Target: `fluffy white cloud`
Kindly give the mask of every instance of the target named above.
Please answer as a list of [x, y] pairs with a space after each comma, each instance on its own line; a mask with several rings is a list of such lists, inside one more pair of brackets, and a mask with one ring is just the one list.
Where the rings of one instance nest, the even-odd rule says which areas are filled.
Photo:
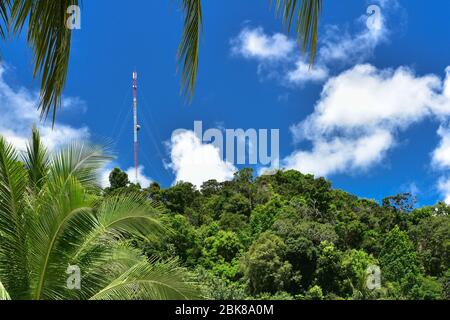
[[438, 134], [441, 138], [441, 142], [437, 149], [433, 152], [433, 163], [437, 168], [444, 169], [450, 169], [450, 129], [445, 127], [441, 126], [438, 131]]
[[444, 177], [441, 178], [438, 183], [438, 189], [444, 198], [446, 203], [450, 205], [450, 177], [448, 177], [448, 171], [450, 168], [450, 127], [441, 125], [438, 131], [441, 141], [437, 148], [436, 148], [432, 154], [432, 162], [434, 167], [438, 170], [440, 170], [444, 173]]
[[[284, 165], [306, 172], [321, 175], [327, 175], [357, 169], [365, 169], [383, 160], [386, 152], [395, 145], [395, 133], [408, 127], [414, 123], [421, 121], [426, 117], [440, 118], [450, 115], [450, 96], [448, 90], [450, 81], [449, 72], [443, 82], [437, 75], [416, 76], [411, 69], [401, 67], [395, 70], [380, 70], [370, 65], [358, 65], [329, 80], [325, 85], [314, 112], [306, 119], [290, 129], [296, 141], [308, 140], [313, 144], [310, 151], [298, 150], [284, 160]], [[435, 154], [435, 158], [441, 161], [448, 161], [444, 154], [447, 150], [447, 140]]]
[[[44, 144], [51, 150], [56, 148], [61, 145], [70, 141], [89, 138], [89, 131], [87, 127], [76, 128], [65, 124], [57, 123], [53, 129], [51, 123], [40, 121], [40, 116], [39, 112], [36, 108], [39, 98], [37, 93], [24, 88], [13, 89], [5, 80], [4, 76], [8, 70], [4, 64], [0, 64], [0, 135], [4, 137], [7, 141], [13, 144], [19, 149], [24, 150], [34, 124], [39, 128]], [[70, 98], [64, 99], [63, 107], [68, 109], [81, 107], [84, 111], [86, 107], [85, 103], [79, 98]]]
[[449, 205], [450, 205], [450, 178], [442, 178], [439, 182], [438, 184], [438, 188], [441, 193], [443, 194], [444, 198], [444, 202]]
[[253, 58], [265, 60], [265, 59], [274, 60], [286, 59], [291, 54], [295, 48], [295, 42], [289, 39], [284, 34], [277, 33], [271, 36], [265, 34], [263, 28], [259, 27], [253, 29], [245, 27], [236, 38], [232, 39], [231, 43], [232, 47], [232, 53], [248, 58]]
[[360, 30], [354, 34], [338, 26], [327, 26], [323, 37], [321, 41], [321, 46], [318, 53], [318, 61], [327, 64], [335, 63], [337, 62], [346, 64], [351, 63], [353, 64], [362, 62], [373, 55], [375, 48], [381, 43], [387, 39], [388, 30], [386, 29], [385, 20], [382, 9], [385, 6], [381, 5], [380, 7], [373, 7], [374, 12], [369, 12], [370, 16], [366, 15], [361, 16], [357, 22], [361, 26]]
[[326, 176], [330, 174], [345, 172], [349, 170], [358, 170], [365, 169], [382, 159], [394, 140], [392, 134], [384, 130], [379, 130], [370, 134], [359, 137], [338, 138], [334, 138], [330, 140], [320, 139], [313, 141], [313, 149], [310, 151], [305, 151], [299, 150], [283, 160], [283, 166], [295, 169], [305, 173], [311, 173], [320, 176]]
[[110, 164], [106, 165], [98, 172], [98, 181], [100, 182], [100, 186], [103, 188], [105, 188], [110, 187], [109, 176], [111, 172], [115, 166], [113, 166]]
[[375, 49], [378, 45], [387, 39], [388, 31], [386, 27], [386, 18], [383, 13], [393, 7], [394, 0], [375, 1], [379, 6], [370, 6], [367, 13], [357, 19], [358, 31], [352, 33], [343, 27], [334, 25], [325, 27], [325, 31], [320, 39], [318, 52], [314, 66], [310, 66], [308, 62], [301, 55], [295, 40], [291, 39], [280, 33], [269, 35], [265, 33], [262, 27], [253, 28], [245, 27], [236, 38], [231, 41], [232, 53], [248, 59], [255, 59], [259, 61], [258, 70], [260, 75], [278, 78], [284, 83], [303, 86], [307, 82], [320, 82], [326, 80], [330, 74], [330, 68], [336, 65], [345, 66], [362, 62], [372, 56]]
[[233, 54], [248, 59], [255, 59], [259, 62], [258, 69], [259, 76], [279, 78], [285, 82], [301, 85], [307, 82], [315, 82], [322, 81], [328, 77], [328, 71], [327, 67], [319, 63], [312, 67], [301, 56], [295, 41], [280, 33], [276, 33], [272, 35], [267, 35], [261, 27], [253, 28], [245, 27], [236, 38], [231, 40], [231, 50]]
[[444, 82], [437, 75], [428, 75], [421, 77], [416, 76], [411, 69], [403, 67], [393, 70], [379, 70], [373, 66], [366, 64], [356, 66], [331, 79], [325, 84], [320, 100], [316, 106], [314, 113], [299, 125], [293, 128], [297, 138], [321, 135], [339, 130], [351, 131], [358, 130], [366, 130], [380, 126], [389, 128], [406, 127], [413, 123], [421, 120], [425, 117], [432, 115], [441, 116], [450, 114], [450, 99], [444, 92], [449, 83], [449, 76]]
[[136, 180], [135, 172], [135, 168], [133, 167], [129, 168], [125, 171], [127, 174], [131, 183], [139, 183], [143, 189], [149, 187], [153, 180], [145, 175], [144, 173], [145, 167], [143, 166], [139, 166], [138, 169], [138, 179]]
[[173, 135], [169, 144], [171, 162], [168, 166], [176, 175], [176, 182], [180, 181], [189, 182], [199, 187], [204, 182], [211, 179], [215, 179], [220, 182], [232, 179], [234, 173], [237, 169], [230, 163], [223, 160], [219, 149], [211, 144], [203, 144], [201, 140], [197, 137], [193, 131], [183, 131]]

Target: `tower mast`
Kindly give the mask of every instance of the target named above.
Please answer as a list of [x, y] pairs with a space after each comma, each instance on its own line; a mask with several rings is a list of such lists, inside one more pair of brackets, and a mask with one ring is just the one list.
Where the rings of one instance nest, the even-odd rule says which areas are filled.
[[134, 155], [135, 175], [136, 183], [138, 183], [138, 132], [140, 128], [138, 123], [137, 112], [137, 73], [135, 70], [133, 73], [133, 105], [134, 125], [133, 129], [134, 133]]

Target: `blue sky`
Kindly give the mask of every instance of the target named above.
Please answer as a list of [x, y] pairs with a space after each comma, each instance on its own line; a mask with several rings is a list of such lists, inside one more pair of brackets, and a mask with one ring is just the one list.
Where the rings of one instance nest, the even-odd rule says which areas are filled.
[[[202, 120], [204, 128], [280, 129], [280, 158], [282, 166], [327, 176], [335, 186], [362, 197], [378, 199], [401, 192], [413, 191], [422, 205], [450, 198], [450, 80], [447, 89], [446, 74], [450, 49], [448, 16], [450, 2], [445, 0], [426, 1], [422, 0], [324, 1], [324, 11], [321, 20], [319, 53], [316, 66], [310, 71], [304, 72], [304, 61], [291, 36], [287, 36], [279, 20], [275, 18], [268, 1], [252, 0], [204, 1], [204, 33], [201, 48], [199, 76], [194, 100], [189, 106], [179, 94], [179, 77], [176, 72], [176, 52], [181, 33], [182, 19], [176, 1], [131, 0], [125, 7], [120, 1], [85, 1], [82, 10], [82, 29], [74, 32], [72, 55], [63, 109], [59, 114], [55, 132], [46, 123], [40, 125], [50, 146], [55, 147], [71, 138], [88, 138], [94, 141], [113, 140], [117, 160], [106, 169], [116, 165], [126, 170], [133, 166], [131, 73], [135, 68], [139, 73], [139, 104], [142, 126], [140, 152], [141, 173], [144, 185], [154, 179], [167, 188], [177, 179], [188, 180], [197, 183], [208, 176], [226, 180], [237, 166], [219, 160], [212, 146], [204, 145], [188, 135], [171, 140], [172, 132], [179, 128], [193, 129], [194, 121]], [[0, 89], [0, 133], [20, 146], [37, 114], [33, 111], [38, 83], [32, 80], [32, 56], [22, 38], [1, 46], [2, 58]], [[213, 160], [211, 166], [196, 169], [186, 165], [186, 155], [197, 152]], [[379, 5], [381, 17], [368, 29], [366, 9], [373, 4]]]

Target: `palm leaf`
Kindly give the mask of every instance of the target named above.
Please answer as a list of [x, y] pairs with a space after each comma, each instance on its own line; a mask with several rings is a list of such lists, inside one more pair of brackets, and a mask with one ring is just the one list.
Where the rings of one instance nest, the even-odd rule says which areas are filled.
[[26, 228], [27, 222], [24, 214], [24, 197], [27, 185], [27, 174], [23, 164], [18, 161], [19, 157], [13, 147], [0, 136], [0, 277], [12, 296], [15, 298], [23, 298], [27, 296], [28, 283], [27, 256], [27, 251]]
[[10, 297], [7, 291], [4, 287], [1, 281], [0, 282], [0, 301], [3, 300], [10, 300]]
[[112, 239], [120, 239], [124, 233], [140, 237], [146, 237], [150, 234], [155, 235], [161, 234], [168, 230], [158, 221], [159, 210], [148, 204], [145, 198], [141, 194], [135, 193], [130, 193], [123, 195], [116, 195], [107, 197], [103, 199], [96, 209], [96, 216], [97, 222], [95, 228], [92, 229], [90, 234], [85, 237], [84, 243], [80, 246], [75, 254], [71, 259], [71, 263], [78, 264], [79, 259], [96, 247], [106, 236], [106, 241], [112, 241]]
[[42, 117], [47, 117], [51, 111], [54, 124], [57, 110], [61, 104], [61, 97], [66, 82], [66, 78], [68, 70], [71, 44], [71, 30], [66, 27], [66, 22], [69, 17], [67, 10], [70, 5], [78, 5], [79, 0], [38, 1], [40, 0], [15, 0], [12, 5], [11, 14], [11, 23], [14, 34], [20, 33], [28, 20], [27, 39], [34, 53], [34, 76], [40, 76], [41, 80], [41, 99], [39, 105]]
[[182, 66], [182, 74], [181, 78], [182, 84], [182, 90], [189, 99], [192, 99], [195, 87], [197, 77], [199, 57], [199, 47], [203, 21], [202, 20], [202, 13], [201, 0], [182, 0], [182, 6], [184, 13], [184, 25], [182, 39], [178, 51], [178, 57], [179, 65]]
[[165, 229], [158, 220], [157, 217], [159, 213], [158, 210], [150, 205], [142, 194], [138, 193], [131, 193], [126, 195], [116, 196], [112, 196], [105, 199], [98, 210], [98, 215], [100, 224], [104, 230], [113, 230], [121, 232], [129, 232], [135, 235], [147, 236], [150, 233], [160, 233], [166, 230]]
[[105, 236], [93, 246], [89, 248], [88, 252], [84, 252], [81, 258], [76, 261], [76, 265], [82, 270], [82, 283], [81, 290], [77, 291], [77, 299], [85, 300], [89, 299], [101, 291], [133, 266], [145, 260], [140, 249], [131, 247], [129, 244], [114, 237]]
[[129, 269], [92, 297], [91, 300], [125, 300], [129, 299], [140, 300], [181, 300], [198, 298], [198, 293], [194, 285], [187, 280], [189, 276], [187, 272], [178, 266], [178, 262], [174, 260], [163, 262], [154, 260], [150, 262], [144, 260], [135, 264]]
[[69, 179], [62, 178], [58, 181], [54, 179], [48, 181], [45, 194], [41, 195], [41, 204], [37, 206], [37, 219], [29, 229], [30, 237], [30, 246], [31, 286], [34, 299], [60, 299], [64, 298], [60, 289], [66, 284], [65, 277], [65, 271], [68, 265], [68, 258], [81, 242], [83, 238], [91, 229], [94, 222], [92, 211], [90, 207], [91, 201], [81, 184], [73, 177]]
[[9, 24], [9, 14], [10, 4], [10, 0], [1, 0], [0, 3], [0, 37], [4, 39], [5, 39], [7, 32], [6, 30], [5, 32], [5, 27], [7, 28]]
[[98, 177], [98, 170], [109, 161], [112, 160], [112, 156], [108, 155], [108, 151], [105, 147], [95, 146], [79, 142], [76, 142], [64, 147], [51, 157], [51, 164], [49, 172], [49, 179], [69, 179], [73, 177], [90, 191], [97, 191], [99, 186]]
[[322, 0], [276, 0], [275, 9], [277, 14], [282, 16], [283, 21], [287, 27], [289, 32], [291, 29], [293, 24], [295, 23], [295, 29], [297, 38], [303, 52], [309, 51], [310, 63], [313, 65], [317, 50], [318, 27], [320, 16], [322, 9]]
[[41, 142], [40, 135], [36, 127], [34, 127], [32, 131], [32, 138], [27, 146], [27, 150], [26, 154], [22, 157], [28, 171], [29, 181], [30, 186], [35, 193], [41, 190], [45, 182], [47, 176], [50, 163], [48, 153], [45, 147]]

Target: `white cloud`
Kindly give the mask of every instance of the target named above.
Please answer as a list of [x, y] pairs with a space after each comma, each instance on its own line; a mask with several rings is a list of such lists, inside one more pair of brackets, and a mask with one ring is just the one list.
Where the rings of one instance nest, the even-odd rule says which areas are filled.
[[327, 67], [323, 65], [319, 65], [311, 66], [307, 63], [300, 59], [296, 63], [296, 67], [294, 70], [287, 72], [287, 78], [288, 82], [298, 84], [303, 84], [307, 82], [319, 82], [327, 79], [329, 75], [329, 71]]
[[364, 130], [381, 126], [389, 128], [406, 127], [413, 123], [421, 120], [425, 117], [431, 115], [441, 116], [450, 114], [450, 99], [444, 93], [444, 88], [449, 84], [447, 79], [444, 83], [437, 75], [427, 75], [419, 78], [410, 69], [403, 67], [393, 70], [389, 69], [379, 70], [373, 66], [367, 65], [358, 65], [329, 80], [325, 85], [314, 113], [298, 126], [292, 128], [295, 134], [308, 136], [325, 134], [338, 130], [352, 131], [357, 130]]
[[446, 203], [450, 205], [450, 177], [448, 177], [448, 171], [450, 168], [450, 127], [441, 125], [438, 131], [438, 135], [441, 137], [441, 142], [432, 154], [432, 163], [435, 169], [443, 171], [442, 172], [447, 172], [447, 176], [441, 177], [438, 183], [438, 191], [442, 194], [444, 198]]
[[[66, 124], [57, 123], [53, 129], [52, 128], [50, 121], [44, 122], [40, 121], [40, 113], [36, 108], [39, 98], [38, 93], [34, 92], [22, 87], [14, 90], [5, 80], [5, 74], [8, 70], [4, 64], [0, 64], [0, 135], [20, 150], [24, 150], [31, 133], [31, 129], [35, 123], [40, 131], [43, 143], [51, 150], [56, 148], [69, 141], [85, 139], [89, 138], [89, 129], [86, 127], [75, 128]], [[85, 103], [79, 98], [68, 97], [63, 103], [63, 108], [77, 108], [80, 104], [83, 110], [86, 108]]]
[[438, 129], [438, 134], [441, 138], [441, 142], [439, 146], [434, 150], [433, 155], [433, 163], [437, 168], [442, 169], [450, 169], [450, 129], [442, 126]]
[[291, 83], [301, 85], [309, 81], [314, 82], [322, 81], [328, 77], [328, 71], [327, 67], [319, 63], [311, 67], [305, 62], [304, 57], [299, 56], [301, 55], [295, 40], [289, 39], [286, 35], [279, 33], [271, 35], [266, 34], [262, 27], [251, 28], [245, 27], [236, 38], [231, 40], [231, 50], [233, 54], [248, 59], [256, 59], [258, 62], [258, 74], [263, 77], [279, 78], [286, 83]]
[[109, 176], [111, 172], [116, 166], [115, 166], [111, 164], [107, 164], [109, 165], [105, 165], [98, 173], [98, 181], [100, 182], [100, 186], [103, 188], [105, 188], [110, 187]]
[[394, 139], [390, 132], [382, 130], [378, 130], [372, 133], [358, 137], [324, 139], [320, 139], [313, 141], [313, 149], [310, 151], [305, 151], [299, 150], [283, 160], [283, 167], [292, 168], [304, 173], [311, 173], [320, 176], [326, 176], [330, 174], [345, 172], [349, 170], [357, 170], [366, 169], [383, 158], [388, 149], [392, 146]]
[[361, 63], [372, 56], [376, 47], [381, 43], [387, 40], [388, 32], [386, 25], [386, 18], [383, 13], [393, 7], [394, 0], [374, 1], [380, 5], [374, 11], [363, 15], [356, 20], [358, 31], [352, 33], [345, 27], [333, 25], [325, 26], [325, 30], [319, 41], [319, 48], [315, 63], [312, 67], [301, 54], [295, 40], [291, 39], [280, 33], [269, 35], [265, 33], [262, 27], [253, 28], [245, 27], [236, 38], [231, 41], [232, 53], [248, 59], [258, 59], [258, 73], [263, 76], [280, 79], [283, 83], [301, 86], [309, 82], [320, 82], [326, 80], [330, 75], [330, 69], [337, 64], [344, 66], [351, 64]]
[[388, 31], [385, 24], [385, 18], [380, 7], [370, 16], [366, 15], [362, 15], [357, 21], [360, 26], [360, 31], [354, 34], [343, 28], [338, 26], [327, 26], [320, 44], [321, 44], [318, 54], [318, 61], [327, 64], [338, 62], [347, 64], [349, 63], [356, 64], [364, 61], [372, 56], [376, 47], [381, 43], [387, 39]]
[[292, 53], [295, 48], [295, 42], [289, 39], [284, 34], [277, 33], [271, 36], [265, 34], [263, 28], [260, 27], [252, 29], [245, 27], [236, 38], [232, 39], [231, 43], [232, 47], [232, 53], [248, 58], [275, 60], [285, 59]]
[[440, 192], [444, 195], [444, 202], [449, 205], [450, 205], [450, 178], [441, 178], [438, 184], [438, 188]]
[[366, 169], [384, 159], [387, 151], [395, 146], [395, 133], [427, 117], [439, 118], [450, 115], [450, 97], [447, 93], [450, 80], [449, 75], [443, 82], [437, 75], [416, 76], [411, 69], [403, 67], [393, 70], [380, 70], [370, 65], [358, 65], [329, 80], [325, 85], [314, 112], [302, 122], [291, 128], [294, 138], [298, 142], [306, 139], [312, 143], [311, 151], [298, 150], [284, 160], [284, 165], [305, 172], [320, 175], [328, 175], [356, 169]]
[[143, 189], [149, 187], [153, 180], [145, 175], [144, 173], [145, 167], [143, 166], [139, 166], [138, 169], [138, 179], [136, 180], [135, 172], [135, 168], [133, 167], [129, 168], [125, 171], [127, 174], [131, 183], [139, 183]]
[[182, 181], [191, 183], [199, 187], [204, 182], [211, 179], [215, 179], [220, 182], [232, 179], [234, 173], [237, 169], [230, 163], [223, 160], [219, 149], [211, 144], [203, 144], [193, 131], [184, 131], [173, 135], [169, 145], [171, 162], [168, 166], [176, 175], [176, 182]]

